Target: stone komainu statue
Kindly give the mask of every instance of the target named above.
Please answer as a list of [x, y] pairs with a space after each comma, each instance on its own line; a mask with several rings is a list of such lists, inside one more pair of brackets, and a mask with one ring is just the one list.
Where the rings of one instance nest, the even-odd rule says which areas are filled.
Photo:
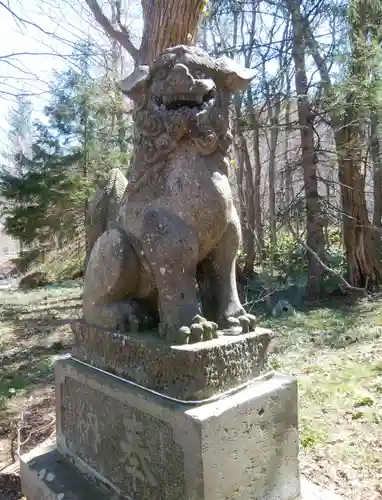
[[86, 254], [84, 268], [86, 270], [88, 260], [92, 249], [99, 236], [109, 228], [116, 224], [118, 213], [123, 196], [127, 186], [127, 180], [119, 169], [115, 168], [108, 173], [106, 181], [102, 187], [98, 188], [94, 196], [91, 200], [88, 207], [85, 223], [86, 249]]
[[[139, 67], [120, 84], [121, 91], [134, 100], [136, 136], [135, 153], [128, 182], [118, 170], [111, 171], [104, 187], [98, 191], [89, 206], [87, 221], [88, 243], [84, 284], [84, 318], [87, 323], [114, 330], [135, 331], [158, 326], [159, 334], [170, 342], [183, 343], [209, 339], [225, 329], [245, 332], [254, 327], [255, 318], [245, 312], [238, 297], [235, 272], [236, 257], [241, 237], [240, 222], [233, 203], [228, 177], [228, 151], [232, 138], [229, 128], [229, 101], [231, 94], [245, 89], [254, 75], [254, 71], [242, 68], [228, 58], [214, 59], [195, 47], [178, 46], [166, 50], [148, 67]], [[204, 318], [199, 316], [196, 282], [199, 288]]]

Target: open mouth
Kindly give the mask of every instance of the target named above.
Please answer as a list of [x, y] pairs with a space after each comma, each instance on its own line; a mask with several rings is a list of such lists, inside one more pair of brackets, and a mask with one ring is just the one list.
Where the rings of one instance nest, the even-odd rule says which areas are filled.
[[216, 92], [214, 88], [207, 93], [205, 95], [196, 97], [188, 95], [178, 95], [175, 99], [167, 97], [154, 97], [154, 101], [157, 106], [167, 109], [169, 111], [174, 110], [178, 110], [182, 108], [195, 109], [201, 110], [209, 104], [213, 103], [216, 96]]

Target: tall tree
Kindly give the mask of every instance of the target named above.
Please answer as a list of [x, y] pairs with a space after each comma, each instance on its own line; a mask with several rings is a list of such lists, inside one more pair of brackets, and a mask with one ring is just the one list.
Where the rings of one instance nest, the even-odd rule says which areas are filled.
[[135, 65], [149, 65], [160, 52], [171, 46], [182, 44], [189, 44], [195, 41], [203, 14], [206, 9], [208, 0], [141, 0], [143, 19], [143, 31], [142, 40], [139, 48], [135, 47], [132, 41], [130, 33], [122, 22], [121, 1], [116, 0], [117, 14], [114, 25], [103, 12], [97, 0], [85, 0], [97, 21], [111, 38], [117, 40], [128, 52], [131, 56]]
[[[264, 243], [264, 235], [262, 223], [261, 198], [261, 186], [262, 164], [260, 151], [261, 147], [261, 119], [263, 104], [256, 83], [252, 82], [244, 97], [236, 96], [234, 102], [234, 119], [235, 125], [233, 129], [236, 155], [238, 160], [236, 176], [240, 201], [240, 211], [243, 235], [244, 265], [244, 272], [247, 277], [253, 275], [256, 262], [262, 263]], [[223, 54], [243, 62], [248, 68], [256, 63], [257, 49], [258, 10], [259, 0], [232, 1], [228, 0], [212, 0], [210, 4], [209, 14], [205, 23], [209, 36], [205, 35], [203, 41], [205, 48], [212, 50], [216, 56]], [[207, 38], [212, 42], [212, 47], [208, 47]]]
[[323, 221], [318, 194], [317, 165], [318, 160], [314, 142], [314, 119], [309, 99], [309, 91], [306, 64], [306, 46], [303, 23], [301, 17], [301, 0], [287, 0], [286, 4], [290, 13], [292, 22], [292, 55], [295, 67], [295, 84], [297, 96], [297, 106], [300, 131], [306, 209], [307, 227], [307, 236], [306, 240], [308, 251], [308, 289], [313, 296], [322, 292], [324, 270], [316, 255], [323, 261], [324, 259], [324, 251], [325, 245], [323, 227]]
[[9, 128], [7, 149], [3, 153], [6, 160], [9, 165], [9, 168], [18, 173], [21, 174], [25, 165], [24, 158], [30, 156], [31, 151], [32, 129], [31, 117], [32, 115], [32, 105], [30, 101], [23, 96], [18, 96], [16, 99], [16, 103], [11, 109], [9, 113], [8, 120]]
[[[29, 245], [55, 247], [68, 243], [74, 239], [81, 238], [87, 199], [95, 186], [108, 170], [115, 167], [123, 168], [131, 153], [128, 146], [131, 136], [130, 120], [122, 112], [122, 99], [114, 84], [107, 78], [95, 78], [91, 76], [87, 62], [87, 44], [80, 45], [77, 50], [77, 69], [72, 68], [56, 75], [55, 88], [49, 104], [44, 109], [44, 120], [35, 120], [30, 155], [20, 154], [20, 160], [23, 168], [16, 170], [4, 165], [0, 177], [0, 194], [6, 198], [7, 202], [4, 212], [6, 216], [5, 225], [7, 232]], [[119, 116], [124, 123], [125, 136], [121, 138], [121, 128], [115, 126], [114, 115]]]
[[[322, 85], [326, 95], [326, 110], [330, 118], [333, 129], [338, 163], [343, 229], [343, 239], [345, 247], [349, 284], [355, 287], [374, 286], [381, 282], [382, 276], [381, 264], [378, 257], [374, 230], [371, 224], [367, 206], [365, 188], [366, 177], [365, 160], [365, 125], [370, 115], [370, 88], [375, 91], [374, 86], [370, 87], [370, 72], [380, 58], [380, 43], [375, 35], [380, 31], [381, 3], [373, 0], [350, 0], [346, 18], [349, 28], [349, 39], [346, 45], [345, 58], [347, 70], [340, 86], [335, 86], [332, 81], [328, 64], [320, 52], [320, 48], [314, 36], [308, 19], [304, 17], [304, 27], [306, 39], [320, 74]], [[374, 92], [373, 101], [377, 97]]]

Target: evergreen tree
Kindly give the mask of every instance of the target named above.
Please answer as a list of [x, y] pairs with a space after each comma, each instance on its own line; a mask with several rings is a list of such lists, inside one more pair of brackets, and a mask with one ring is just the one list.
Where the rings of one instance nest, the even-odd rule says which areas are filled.
[[85, 44], [80, 46], [74, 55], [78, 57], [76, 69], [71, 68], [55, 75], [55, 83], [50, 102], [44, 109], [44, 118], [33, 122], [31, 147], [27, 155], [25, 150], [12, 151], [15, 168], [9, 165], [3, 166], [0, 175], [0, 194], [6, 201], [3, 210], [6, 231], [29, 246], [55, 248], [59, 247], [83, 235], [83, 224], [87, 201], [101, 178], [111, 168], [118, 167], [125, 171], [130, 155], [131, 125], [123, 111], [123, 103], [115, 84], [104, 77], [94, 78], [90, 73], [87, 61], [89, 47]]

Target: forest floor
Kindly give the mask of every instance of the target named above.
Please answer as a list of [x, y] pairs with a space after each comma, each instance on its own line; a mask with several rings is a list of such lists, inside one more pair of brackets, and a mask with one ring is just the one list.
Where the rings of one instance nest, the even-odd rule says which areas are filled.
[[[268, 363], [274, 369], [297, 376], [299, 380], [301, 459], [302, 472], [315, 483], [333, 490], [347, 499], [360, 500], [382, 500], [382, 301], [368, 299], [350, 304], [342, 300], [312, 305], [294, 317], [278, 319], [263, 318], [262, 325], [273, 328], [277, 335]], [[6, 473], [5, 467], [18, 459], [18, 428], [24, 444], [19, 451], [24, 453], [54, 434], [55, 407], [52, 366], [56, 357], [68, 351], [71, 343], [70, 321], [79, 317], [81, 310], [81, 286], [67, 283], [67, 286], [49, 287], [29, 292], [0, 290], [0, 500], [20, 499], [18, 474]]]

